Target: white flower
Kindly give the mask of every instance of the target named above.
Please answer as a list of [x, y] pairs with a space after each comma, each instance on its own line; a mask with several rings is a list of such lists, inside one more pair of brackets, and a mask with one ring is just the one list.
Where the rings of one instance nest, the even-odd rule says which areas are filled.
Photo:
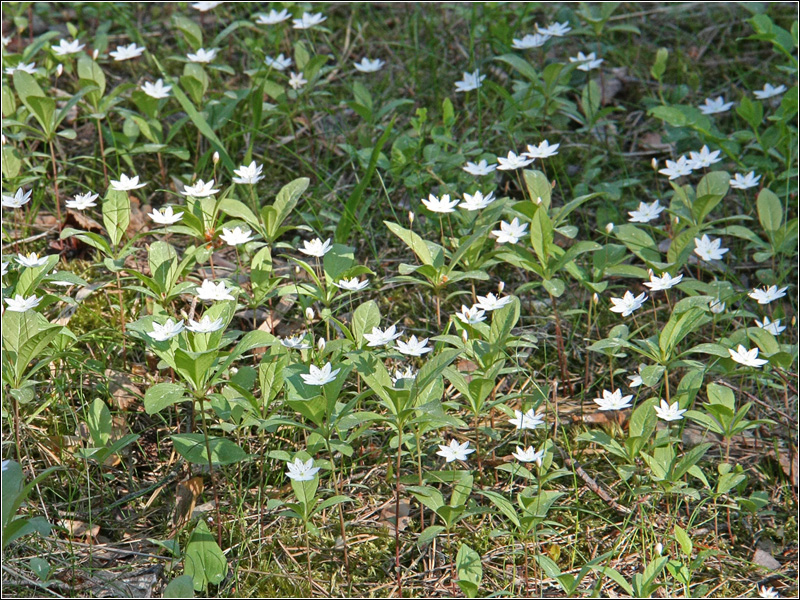
[[2, 36], [2, 46], [4, 47], [8, 46], [8, 45], [12, 40], [11, 36], [8, 37]]
[[239, 227], [236, 227], [232, 230], [223, 227], [223, 232], [220, 236], [221, 239], [231, 246], [235, 246], [249, 242], [252, 238], [252, 232], [249, 230], [243, 230]]
[[477, 296], [477, 302], [476, 306], [485, 311], [491, 311], [499, 309], [507, 305], [513, 300], [513, 296], [508, 296], [501, 298], [496, 297], [494, 293], [490, 293], [485, 296]]
[[469, 449], [469, 441], [459, 444], [454, 438], [449, 445], [439, 445], [440, 450], [436, 454], [445, 458], [446, 462], [452, 462], [456, 460], [467, 460], [469, 454], [470, 454], [476, 451], [473, 449]]
[[359, 291], [365, 289], [369, 284], [368, 278], [360, 282], [357, 277], [349, 279], [343, 279], [337, 282], [334, 282], [333, 285], [340, 289], [351, 291]]
[[763, 322], [756, 319], [755, 322], [758, 327], [767, 331], [776, 337], [778, 335], [786, 329], [786, 327], [781, 325], [781, 318], [774, 321], [770, 321], [769, 317], [765, 316]]
[[626, 317], [632, 314], [636, 310], [640, 308], [648, 297], [643, 293], [635, 297], [630, 291], [626, 291], [623, 298], [611, 298], [611, 302], [615, 305], [609, 309], [613, 312], [621, 313], [621, 316]]
[[160, 99], [169, 97], [169, 93], [172, 88], [172, 85], [164, 85], [163, 79], [159, 78], [154, 84], [149, 82], [144, 82], [140, 89], [149, 96], [156, 99]]
[[291, 479], [297, 481], [312, 481], [321, 467], [314, 467], [313, 458], [305, 462], [304, 462], [298, 457], [292, 462], [287, 464], [287, 471], [286, 475]]
[[234, 170], [234, 174], [239, 176], [233, 178], [233, 182], [239, 184], [249, 184], [254, 185], [263, 178], [262, 174], [263, 165], [259, 165], [253, 160], [249, 165], [245, 166], [244, 165]]
[[468, 173], [475, 176], [481, 176], [491, 174], [497, 167], [497, 165], [488, 165], [486, 160], [482, 159], [477, 164], [469, 161], [467, 162], [466, 166], [462, 167], [463, 170]]
[[213, 189], [215, 181], [213, 179], [206, 183], [202, 179], [198, 179], [194, 185], [185, 185], [181, 194], [198, 198], [202, 198], [214, 195], [220, 190], [218, 189]]
[[724, 254], [728, 252], [730, 249], [721, 247], [722, 238], [710, 239], [705, 233], [700, 239], [694, 238], [696, 246], [694, 252], [702, 259], [706, 261], [717, 260], [721, 260]]
[[370, 59], [366, 57], [363, 57], [360, 63], [354, 63], [354, 67], [359, 71], [365, 73], [371, 73], [376, 72], [382, 69], [385, 64], [385, 61], [378, 59]]
[[213, 320], [205, 314], [200, 321], [197, 321], [190, 319], [186, 329], [194, 333], [211, 333], [220, 329], [224, 326], [224, 322], [222, 318], [218, 318]]
[[183, 320], [176, 323], [170, 317], [163, 326], [153, 322], [153, 331], [148, 333], [149, 337], [156, 341], [165, 341], [178, 335], [184, 328], [184, 324]]
[[541, 468], [544, 455], [544, 449], [537, 451], [531, 446], [524, 450], [517, 448], [511, 455], [522, 463], [536, 462]]
[[705, 103], [698, 107], [702, 114], [708, 115], [726, 112], [733, 106], [734, 102], [725, 103], [724, 96], [719, 96], [715, 99], [706, 98]]
[[630, 408], [633, 395], [629, 395], [623, 396], [621, 390], [617, 388], [613, 393], [607, 390], [602, 390], [603, 398], [594, 398], [594, 402], [599, 406], [599, 410], [604, 411], [615, 411]]
[[761, 598], [768, 598], [770, 599], [781, 598], [780, 594], [771, 587], [763, 586], [758, 588], [758, 593]]
[[555, 144], [551, 145], [548, 140], [543, 140], [538, 146], [532, 145], [527, 145], [527, 152], [525, 153], [529, 158], [536, 159], [548, 158], [557, 154], [560, 144]]
[[35, 63], [30, 63], [26, 64], [21, 62], [15, 66], [6, 68], [4, 72], [8, 75], [12, 75], [16, 71], [22, 71], [31, 74], [36, 74], [36, 68]]
[[540, 413], [534, 413], [534, 409], [532, 408], [523, 414], [520, 410], [514, 410], [515, 417], [509, 420], [510, 423], [515, 426], [517, 430], [534, 429], [544, 423], [544, 415]]
[[464, 72], [462, 80], [456, 82], [455, 85], [456, 92], [468, 92], [480, 88], [484, 79], [485, 81], [486, 75], [480, 75], [479, 69], [472, 73]]
[[459, 207], [465, 210], [472, 211], [480, 210], [487, 207], [495, 200], [493, 192], [491, 192], [484, 197], [481, 191], [477, 191], [472, 195], [464, 193], [464, 198]]
[[628, 375], [629, 383], [629, 387], [633, 388], [643, 386], [643, 380], [640, 374]]
[[769, 361], [765, 359], [758, 359], [759, 350], [757, 347], [747, 350], [743, 345], [739, 344], [736, 350], [728, 349], [731, 358], [736, 362], [745, 366], [760, 367], [768, 363]]
[[768, 288], [764, 287], [763, 289], [755, 288], [748, 295], [749, 297], [755, 300], [760, 304], [768, 304], [775, 300], [776, 300], [785, 296], [786, 287], [778, 289], [774, 284]]
[[544, 28], [539, 28], [537, 24], [537, 30], [542, 34], [543, 34], [555, 37], [562, 37], [567, 33], [572, 30], [568, 22], [559, 23], [558, 22], [551, 24]]
[[300, 19], [293, 19], [293, 29], [309, 29], [325, 21], [327, 17], [320, 13], [312, 13], [304, 12]]
[[332, 249], [331, 239], [327, 239], [324, 243], [321, 239], [317, 238], [310, 242], [303, 240], [303, 248], [299, 248], [299, 251], [307, 255], [321, 258]]
[[226, 288], [224, 281], [216, 284], [209, 280], [204, 280], [201, 286], [197, 288], [196, 293], [198, 297], [203, 300], [219, 301], [226, 300], [234, 300], [234, 298], [231, 294], [231, 289]]
[[142, 55], [146, 48], [137, 46], [137, 43], [132, 43], [127, 46], [117, 46], [116, 50], [109, 53], [111, 57], [115, 59], [115, 61], [123, 61], [138, 57]]
[[369, 342], [368, 347], [379, 347], [387, 344], [399, 338], [401, 333], [396, 331], [396, 325], [392, 325], [385, 330], [382, 330], [377, 327], [373, 327], [371, 333], [365, 333], [364, 338]]
[[0, 272], [0, 276], [5, 277], [5, 276], [8, 272], [9, 263], [7, 262], [4, 262], [0, 263], [1, 270]]
[[521, 39], [514, 38], [512, 46], [515, 49], [524, 50], [543, 46], [550, 38], [550, 35], [539, 32], [534, 34], [527, 34]]
[[130, 178], [124, 174], [120, 174], [120, 180], [110, 180], [111, 188], [117, 191], [127, 191], [144, 187], [146, 183], [139, 184], [139, 175]]
[[171, 225], [178, 222], [182, 219], [183, 212], [174, 213], [172, 206], [168, 206], [159, 210], [153, 209], [152, 213], [147, 214], [155, 223], [162, 225]]
[[530, 165], [534, 159], [532, 158], [528, 158], [524, 153], [518, 156], [513, 151], [509, 151], [506, 158], [500, 157], [497, 158], [498, 163], [497, 170], [513, 170]]
[[451, 213], [455, 211], [455, 207], [459, 204], [459, 200], [455, 199], [451, 201], [449, 194], [444, 194], [441, 199], [430, 193], [428, 199], [422, 199], [421, 201], [428, 210], [437, 213]]
[[416, 376], [416, 371], [410, 366], [406, 366], [404, 370], [396, 369], [394, 375], [392, 378], [393, 385], [397, 385], [398, 381], [404, 379], [408, 379], [413, 380]]
[[34, 268], [45, 265], [47, 263], [48, 257], [46, 256], [39, 257], [37, 253], [32, 252], [24, 256], [21, 252], [17, 257], [16, 260], [20, 265], [31, 268]]
[[665, 272], [659, 277], [651, 272], [650, 275], [650, 282], [645, 282], [644, 286], [648, 287], [652, 291], [658, 291], [667, 290], [678, 284], [682, 280], [683, 274], [679, 275], [673, 278], [669, 273]]
[[214, 48], [207, 50], [203, 48], [199, 48], [196, 53], [188, 53], [187, 58], [190, 62], [199, 63], [209, 63], [216, 57], [218, 50]]
[[710, 151], [707, 145], [704, 145], [699, 152], [690, 151], [690, 160], [689, 160], [692, 169], [700, 169], [708, 167], [723, 160], [719, 157], [721, 150]]
[[712, 313], [716, 314], [720, 314], [725, 311], [726, 304], [718, 299], [709, 302], [709, 309]]
[[590, 71], [600, 66], [604, 61], [604, 59], [598, 59], [593, 51], [587, 55], [579, 51], [577, 57], [570, 57], [569, 60], [572, 63], [579, 63], [576, 68], [583, 71]]
[[485, 311], [480, 309], [476, 304], [469, 308], [464, 305], [462, 305], [460, 312], [456, 313], [456, 315], [464, 324], [475, 324], [486, 320]]
[[51, 47], [54, 53], [59, 56], [65, 56], [78, 53], [86, 46], [78, 40], [74, 40], [70, 42], [64, 39], [60, 39], [59, 45]]
[[292, 59], [289, 57], [285, 57], [283, 53], [280, 53], [277, 58], [273, 58], [267, 55], [264, 60], [265, 64], [269, 67], [275, 69], [279, 71], [283, 71], [287, 68], [292, 65]]
[[279, 12], [273, 9], [267, 14], [261, 14], [257, 16], [256, 23], [264, 25], [273, 25], [288, 20], [292, 15], [285, 9], [283, 9]]
[[310, 349], [312, 345], [304, 343], [304, 337], [301, 333], [300, 335], [287, 337], [281, 340], [281, 344], [286, 347], [291, 349], [302, 350]]
[[42, 299], [34, 295], [26, 298], [19, 294], [16, 294], [14, 298], [5, 298], [4, 300], [8, 306], [7, 310], [13, 312], [25, 312], [36, 307]]
[[669, 422], [683, 419], [683, 415], [686, 411], [686, 409], [680, 409], [677, 401], [671, 404], [667, 403], [664, 399], [660, 401], [660, 406], [654, 406], [654, 410], [659, 418]]
[[730, 183], [730, 187], [736, 189], [746, 189], [757, 186], [761, 178], [761, 174], [756, 176], [754, 170], [746, 174], [735, 173]]
[[2, 195], [2, 206], [8, 208], [19, 208], [21, 207], [30, 201], [32, 191], [30, 190], [26, 192], [23, 188], [18, 188], [14, 195], [10, 196], [5, 194]]
[[511, 223], [501, 221], [500, 226], [500, 230], [493, 230], [491, 233], [497, 238], [497, 242], [501, 244], [507, 243], [516, 244], [527, 232], [528, 224], [520, 224], [518, 219], [516, 216]]
[[666, 167], [657, 171], [661, 174], [668, 176], [670, 181], [671, 180], [678, 178], [682, 176], [691, 174], [695, 166], [694, 162], [689, 161], [685, 156], [680, 156], [677, 161], [666, 160]]
[[309, 82], [304, 78], [302, 73], [290, 72], [289, 85], [295, 90], [299, 89]]
[[772, 86], [770, 83], [766, 83], [761, 90], [757, 90], [753, 92], [755, 97], [762, 100], [766, 99], [782, 94], [787, 90], [786, 86], [782, 84], [776, 87]]
[[309, 374], [300, 374], [301, 377], [307, 385], [322, 386], [335, 380], [337, 375], [341, 369], [332, 370], [332, 366], [330, 362], [327, 362], [321, 369], [313, 365], [309, 367], [310, 371]]
[[201, 12], [209, 11], [213, 9], [222, 4], [224, 2], [205, 1], [200, 2], [196, 2], [191, 4], [192, 8]]
[[410, 356], [420, 356], [433, 350], [427, 346], [428, 338], [425, 338], [418, 340], [416, 336], [412, 335], [407, 342], [403, 342], [397, 339], [396, 348], [402, 354]]

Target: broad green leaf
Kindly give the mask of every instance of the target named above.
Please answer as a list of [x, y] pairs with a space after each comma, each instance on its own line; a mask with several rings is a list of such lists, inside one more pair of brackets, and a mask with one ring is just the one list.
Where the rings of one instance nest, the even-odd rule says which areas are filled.
[[776, 195], [768, 189], [762, 189], [757, 198], [757, 205], [759, 220], [763, 228], [770, 236], [781, 228], [783, 217], [783, 209], [780, 201]]
[[[199, 433], [188, 433], [186, 434], [178, 434], [170, 436], [173, 442], [176, 451], [188, 461], [194, 464], [208, 465], [209, 459], [204, 435]], [[211, 464], [224, 465], [240, 462], [248, 457], [247, 453], [235, 443], [224, 438], [209, 436], [208, 443], [211, 453]]]
[[395, 223], [384, 221], [387, 228], [404, 242], [416, 255], [424, 265], [433, 265], [434, 261], [433, 257], [428, 246], [423, 239], [418, 234]]
[[148, 253], [149, 266], [152, 277], [157, 283], [162, 293], [168, 292], [172, 287], [177, 276], [178, 258], [177, 253], [171, 245], [161, 241], [157, 241], [151, 244]]
[[87, 423], [92, 440], [95, 447], [102, 448], [106, 446], [111, 436], [112, 430], [112, 420], [110, 411], [104, 401], [96, 397], [87, 416]]
[[371, 333], [374, 327], [379, 327], [381, 319], [380, 310], [377, 304], [374, 300], [369, 300], [358, 307], [353, 313], [352, 322], [353, 334], [359, 346], [363, 345], [365, 341], [364, 336], [365, 333]]
[[550, 183], [546, 176], [541, 171], [535, 170], [524, 170], [523, 175], [531, 202], [538, 205], [538, 199], [541, 198], [541, 205], [545, 210], [549, 209], [551, 202], [551, 196], [552, 188]]
[[461, 544], [456, 559], [456, 568], [459, 581], [466, 581], [475, 585], [479, 586], [481, 582], [483, 573], [481, 562], [481, 556], [469, 546], [466, 544]]
[[159, 412], [167, 407], [186, 400], [186, 389], [183, 385], [171, 383], [160, 383], [151, 387], [145, 392], [144, 399], [144, 407], [146, 412], [151, 415]]
[[131, 209], [129, 197], [127, 192], [116, 190], [110, 187], [103, 202], [102, 209], [103, 221], [111, 242], [112, 246], [118, 246], [125, 234], [130, 222]]
[[191, 576], [194, 584], [194, 590], [200, 592], [207, 591], [209, 584], [218, 585], [227, 576], [228, 566], [225, 556], [206, 525], [205, 521], [200, 519], [187, 544], [184, 559], [185, 574]]
[[194, 598], [194, 583], [192, 575], [185, 574], [177, 577], [171, 581], [164, 590], [162, 597], [165, 598]]

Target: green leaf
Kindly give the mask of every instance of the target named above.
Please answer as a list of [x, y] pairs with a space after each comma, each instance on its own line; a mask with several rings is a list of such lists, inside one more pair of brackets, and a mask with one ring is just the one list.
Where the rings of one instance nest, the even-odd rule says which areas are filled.
[[536, 204], [538, 199], [541, 198], [541, 206], [548, 211], [551, 204], [551, 196], [552, 188], [550, 183], [546, 176], [541, 171], [535, 170], [524, 170], [523, 175], [528, 193], [531, 201]]
[[103, 202], [102, 209], [103, 221], [111, 242], [112, 246], [117, 246], [120, 242], [125, 234], [130, 223], [131, 207], [127, 191], [118, 191], [110, 187]]
[[365, 342], [364, 333], [371, 333], [373, 328], [380, 326], [381, 318], [380, 310], [377, 304], [373, 299], [362, 304], [354, 311], [352, 321], [353, 334], [360, 347]]
[[144, 399], [144, 407], [147, 414], [155, 414], [167, 407], [186, 400], [186, 388], [180, 384], [166, 383], [160, 383], [151, 387], [145, 392]]
[[42, 351], [58, 334], [63, 329], [59, 326], [52, 324], [39, 313], [30, 310], [23, 313], [12, 311], [6, 311], [2, 319], [2, 331], [3, 347], [13, 368], [14, 380], [14, 387], [20, 387], [24, 374], [30, 362], [41, 357]]
[[106, 86], [106, 79], [102, 68], [86, 54], [81, 54], [77, 63], [77, 71], [81, 86], [90, 85], [96, 86], [96, 89], [87, 93], [87, 98], [93, 106], [98, 106], [101, 99], [104, 94]]
[[199, 352], [190, 352], [178, 347], [175, 351], [174, 358], [175, 364], [181, 376], [190, 382], [196, 391], [204, 390], [205, 384], [212, 375], [212, 367], [217, 359], [217, 351]]
[[456, 566], [459, 582], [464, 581], [474, 584], [475, 586], [479, 586], [481, 582], [483, 573], [481, 562], [481, 556], [467, 544], [461, 544], [456, 559]]
[[666, 69], [666, 65], [669, 54], [668, 48], [660, 48], [657, 52], [655, 61], [650, 72], [653, 78], [660, 81]]
[[177, 253], [171, 245], [161, 241], [157, 241], [151, 244], [148, 254], [148, 258], [150, 270], [152, 277], [157, 283], [160, 289], [161, 293], [167, 293], [172, 287], [177, 277], [178, 259]]
[[479, 490], [478, 493], [486, 497], [513, 523], [515, 527], [520, 528], [521, 524], [519, 517], [511, 502], [498, 492], [487, 490]]
[[[196, 433], [178, 434], [170, 436], [173, 442], [176, 451], [188, 461], [194, 464], [208, 465], [208, 455], [204, 435]], [[242, 448], [233, 442], [224, 438], [209, 436], [208, 441], [211, 452], [211, 463], [219, 465], [231, 464], [245, 460], [249, 456]]]
[[194, 581], [192, 575], [186, 574], [177, 577], [171, 581], [164, 590], [162, 597], [165, 598], [194, 598]]
[[697, 197], [694, 202], [692, 208], [697, 223], [701, 223], [705, 218], [719, 203], [729, 191], [730, 175], [724, 171], [713, 171], [703, 177], [697, 187]]
[[105, 447], [111, 437], [112, 429], [112, 420], [110, 411], [104, 401], [97, 397], [94, 401], [87, 417], [87, 424], [94, 446], [100, 448]]
[[184, 35], [190, 46], [195, 50], [203, 47], [203, 41], [202, 28], [193, 21], [186, 17], [177, 14], [173, 16], [173, 25], [179, 29]]
[[184, 560], [185, 574], [192, 577], [194, 590], [199, 592], [207, 590], [209, 584], [218, 585], [227, 576], [228, 565], [225, 557], [205, 523], [201, 518], [192, 534], [186, 547]]
[[678, 542], [684, 555], [689, 558], [691, 557], [693, 545], [691, 539], [683, 528], [676, 524], [674, 527], [674, 532], [675, 538]]
[[397, 224], [391, 222], [383, 221], [387, 228], [404, 242], [416, 255], [424, 265], [434, 265], [434, 259], [428, 246], [425, 241], [419, 235], [412, 231], [404, 228]]
[[765, 231], [770, 235], [780, 230], [783, 219], [783, 209], [780, 201], [774, 193], [768, 189], [762, 189], [757, 198], [757, 205], [759, 220]]

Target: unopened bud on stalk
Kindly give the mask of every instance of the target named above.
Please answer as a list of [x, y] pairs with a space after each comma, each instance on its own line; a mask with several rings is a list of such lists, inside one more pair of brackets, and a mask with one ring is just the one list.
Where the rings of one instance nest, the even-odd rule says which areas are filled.
[[92, 59], [96, 61], [99, 55], [99, 51], [98, 49], [94, 49], [92, 55]]
[[503, 291], [505, 286], [505, 283], [502, 281], [500, 281], [498, 285], [498, 292], [500, 295]]
[[313, 308], [309, 307], [305, 309], [305, 315], [307, 320], [309, 321], [313, 320], [314, 316], [314, 312]]
[[468, 339], [469, 339], [468, 332], [465, 330], [463, 330], [462, 333], [462, 341], [465, 343], [467, 343]]
[[59, 63], [56, 68], [56, 77], [60, 77], [63, 73], [63, 64]]
[[679, 224], [680, 220], [679, 216], [675, 216], [673, 220], [674, 224], [677, 225]]
[[409, 221], [410, 225], [414, 225], [413, 224], [415, 217], [414, 213], [411, 211], [409, 211], [408, 216]]
[[220, 158], [220, 155], [218, 151], [215, 151], [212, 157], [213, 164], [215, 165], [219, 162]]
[[658, 161], [654, 156], [651, 161], [651, 166], [655, 172], [658, 168]]
[[325, 349], [326, 345], [326, 341], [324, 338], [320, 337], [317, 344], [319, 352], [323, 352]]
[[660, 542], [655, 545], [655, 549], [656, 553], [660, 556], [661, 555], [663, 551], [663, 546]]
[[613, 231], [615, 226], [613, 222], [609, 222], [605, 227], [607, 234], [609, 234]]
[[599, 295], [595, 292], [594, 294], [593, 292], [592, 300], [594, 304], [597, 304], [599, 301]]

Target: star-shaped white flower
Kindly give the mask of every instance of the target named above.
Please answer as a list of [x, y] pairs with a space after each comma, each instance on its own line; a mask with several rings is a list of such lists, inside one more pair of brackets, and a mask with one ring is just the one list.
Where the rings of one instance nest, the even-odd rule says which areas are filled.
[[247, 184], [254, 185], [264, 178], [261, 174], [262, 173], [263, 165], [259, 165], [253, 160], [249, 165], [245, 166], [243, 165], [233, 171], [238, 176], [232, 179], [234, 183], [241, 184]]
[[237, 246], [248, 242], [252, 240], [252, 231], [243, 229], [238, 226], [231, 230], [223, 227], [223, 232], [220, 236], [221, 239], [231, 246]]
[[631, 402], [633, 395], [622, 396], [622, 390], [618, 389], [613, 392], [604, 389], [602, 393], [602, 398], [595, 398], [594, 402], [599, 406], [599, 410], [604, 411], [615, 411], [625, 409], [631, 407]]
[[524, 50], [543, 46], [550, 38], [550, 35], [540, 33], [527, 34], [521, 39], [514, 38], [511, 46], [515, 49]]
[[599, 67], [604, 61], [604, 59], [598, 59], [593, 51], [587, 55], [579, 51], [577, 57], [569, 57], [569, 61], [572, 63], [578, 63], [576, 69], [588, 72], [589, 71]]
[[726, 103], [723, 96], [718, 96], [716, 99], [706, 98], [703, 105], [699, 106], [701, 113], [705, 115], [709, 115], [726, 112], [733, 106], [734, 102], [730, 102]]
[[12, 75], [16, 71], [22, 71], [32, 75], [36, 73], [36, 67], [34, 62], [26, 64], [21, 62], [15, 66], [6, 68], [4, 72], [8, 75]]
[[534, 145], [527, 145], [527, 152], [524, 154], [533, 159], [540, 158], [538, 159], [548, 158], [558, 154], [558, 149], [561, 144], [555, 144], [551, 145], [548, 140], [543, 140], [538, 146]]
[[320, 469], [320, 467], [313, 467], [314, 462], [313, 458], [304, 462], [298, 456], [293, 462], [287, 463], [287, 477], [293, 480], [301, 482], [313, 480]]
[[130, 178], [124, 174], [120, 174], [120, 180], [110, 180], [110, 184], [111, 188], [117, 191], [128, 191], [141, 188], [148, 184], [144, 183], [139, 184], [139, 175]]
[[31, 309], [37, 307], [41, 300], [42, 299], [34, 295], [33, 295], [26, 298], [19, 294], [16, 294], [14, 298], [5, 298], [4, 300], [8, 305], [7, 310], [13, 312], [26, 312]]
[[756, 288], [754, 289], [747, 295], [751, 298], [755, 300], [760, 304], [768, 304], [775, 300], [776, 300], [785, 296], [785, 292], [789, 287], [783, 287], [779, 289], [776, 285], [773, 285], [762, 289]]
[[783, 332], [787, 327], [781, 325], [781, 318], [774, 321], [770, 321], [769, 317], [765, 316], [763, 322], [757, 319], [756, 318], [755, 322], [758, 327], [767, 331], [773, 335], [776, 336]]
[[762, 90], [757, 90], [753, 92], [755, 97], [762, 100], [766, 99], [782, 94], [787, 90], [786, 86], [782, 84], [776, 87], [769, 83], [765, 83]]
[[18, 188], [13, 196], [2, 194], [2, 206], [8, 208], [19, 208], [26, 204], [30, 201], [32, 190], [25, 191], [23, 188]]
[[533, 407], [524, 413], [519, 410], [514, 410], [515, 417], [509, 421], [517, 430], [534, 429], [544, 424], [544, 415], [540, 413], [535, 413]]
[[689, 162], [692, 169], [700, 169], [709, 167], [712, 165], [721, 161], [720, 154], [721, 150], [710, 151], [707, 145], [704, 145], [699, 152], [690, 151], [690, 158]]
[[59, 56], [65, 56], [78, 53], [86, 46], [78, 40], [68, 41], [62, 38], [57, 46], [52, 46], [52, 49], [55, 54]]
[[361, 281], [356, 277], [354, 277], [350, 279], [344, 279], [332, 283], [335, 287], [349, 291], [359, 291], [364, 289], [370, 284], [368, 279]]
[[642, 293], [635, 297], [630, 291], [626, 291], [623, 298], [610, 298], [613, 305], [610, 310], [613, 312], [621, 313], [621, 316], [626, 317], [632, 314], [632, 313], [643, 305], [647, 298], [646, 294]]
[[718, 299], [709, 302], [709, 309], [712, 313], [716, 314], [720, 314], [724, 312], [726, 307], [726, 303], [722, 302]]
[[634, 388], [639, 387], [643, 385], [643, 380], [640, 374], [628, 375], [627, 377], [629, 380], [629, 387]]
[[474, 324], [485, 321], [485, 311], [476, 305], [469, 308], [462, 304], [461, 310], [454, 315], [465, 324]]
[[203, 1], [199, 2], [195, 2], [191, 4], [192, 8], [201, 12], [206, 12], [211, 10], [224, 3], [225, 2], [213, 1]]
[[267, 14], [259, 14], [256, 19], [256, 23], [264, 25], [275, 25], [291, 18], [291, 14], [285, 9], [283, 9], [279, 12], [273, 9]]
[[197, 288], [196, 293], [199, 299], [204, 300], [218, 301], [227, 300], [234, 300], [234, 296], [229, 293], [233, 290], [226, 288], [224, 281], [216, 284], [209, 280], [204, 280], [201, 286]]
[[529, 158], [524, 153], [518, 156], [513, 151], [509, 151], [506, 158], [500, 157], [497, 158], [498, 163], [497, 170], [515, 170], [529, 165], [533, 162], [534, 158]]
[[675, 402], [671, 404], [667, 403], [664, 399], [660, 401], [660, 406], [653, 406], [654, 410], [659, 418], [669, 422], [683, 419], [683, 415], [686, 411], [686, 409], [680, 409], [679, 402]]
[[354, 67], [359, 71], [365, 73], [371, 73], [376, 72], [381, 70], [386, 63], [380, 59], [370, 59], [365, 57], [359, 62], [354, 63]]
[[436, 452], [436, 454], [445, 458], [446, 462], [452, 462], [458, 460], [467, 460], [469, 454], [475, 452], [475, 450], [469, 448], [469, 441], [460, 444], [454, 439], [447, 445], [439, 445], [440, 450]]
[[190, 62], [199, 63], [209, 63], [214, 60], [217, 54], [218, 49], [214, 48], [207, 50], [203, 48], [199, 48], [196, 53], [188, 53], [187, 58]]
[[400, 380], [407, 379], [411, 380], [415, 379], [417, 373], [410, 365], [402, 369], [396, 369], [392, 378], [393, 385], [396, 386]]
[[489, 293], [485, 296], [477, 296], [477, 302], [476, 306], [485, 311], [493, 311], [501, 308], [512, 302], [513, 298], [512, 296], [507, 296], [499, 299], [494, 293]]
[[164, 85], [163, 79], [159, 78], [154, 84], [150, 82], [144, 82], [140, 89], [149, 96], [156, 99], [160, 99], [169, 97], [169, 93], [172, 88], [172, 85]]
[[760, 367], [768, 363], [768, 360], [758, 358], [759, 350], [756, 346], [748, 351], [743, 345], [739, 344], [736, 350], [728, 349], [731, 358], [736, 362], [745, 366], [756, 367]]
[[267, 55], [264, 60], [266, 66], [274, 69], [279, 71], [283, 71], [287, 68], [292, 65], [292, 59], [289, 57], [285, 57], [283, 53], [280, 53], [277, 58], [273, 58]]
[[771, 587], [768, 587], [763, 585], [758, 588], [758, 593], [760, 598], [774, 599], [781, 598], [780, 594]]
[[136, 58], [142, 55], [146, 48], [140, 47], [135, 43], [132, 43], [127, 46], [117, 46], [116, 50], [109, 53], [112, 58], [116, 61], [123, 61]]
[[730, 182], [730, 187], [736, 189], [742, 189], [742, 190], [757, 186], [761, 178], [761, 175], [756, 175], [754, 171], [751, 171], [746, 174], [735, 173]]
[[319, 237], [311, 241], [303, 241], [303, 248], [299, 248], [299, 251], [307, 255], [321, 258], [332, 249], [331, 239], [327, 239], [324, 243]]
[[318, 386], [322, 386], [335, 380], [337, 375], [341, 369], [332, 370], [332, 366], [330, 362], [327, 362], [321, 369], [313, 365], [309, 366], [310, 372], [307, 374], [300, 374], [301, 377], [307, 385]]
[[530, 445], [528, 448], [524, 450], [520, 447], [512, 453], [512, 456], [521, 462], [526, 463], [535, 462], [541, 468], [544, 455], [544, 449], [537, 451]]
[[475, 163], [468, 161], [466, 166], [462, 167], [463, 170], [468, 173], [475, 176], [482, 176], [490, 174], [497, 169], [497, 165], [489, 165], [484, 158], [477, 163]]
[[419, 339], [414, 335], [412, 335], [407, 342], [400, 341], [399, 338], [396, 342], [396, 349], [401, 353], [408, 356], [421, 356], [426, 353], [431, 352], [433, 349], [427, 346], [428, 338]]
[[168, 206], [159, 210], [153, 209], [152, 213], [147, 214], [155, 223], [168, 226], [179, 222], [182, 218], [183, 212], [174, 212], [172, 206]]
[[397, 339], [401, 336], [401, 332], [396, 331], [396, 325], [392, 325], [385, 330], [382, 330], [377, 327], [373, 327], [371, 333], [365, 333], [364, 338], [369, 342], [368, 347], [378, 347], [383, 346]]
[[202, 198], [214, 195], [219, 192], [219, 189], [214, 189], [213, 187], [215, 182], [213, 179], [208, 182], [204, 182], [202, 179], [198, 179], [194, 185], [185, 185], [181, 194], [198, 198]]
[[542, 34], [548, 35], [554, 37], [561, 37], [573, 29], [569, 26], [569, 22], [566, 21], [562, 23], [557, 22], [551, 24], [544, 28], [539, 28], [537, 24], [537, 30]]
[[689, 161], [685, 156], [680, 156], [676, 162], [668, 159], [666, 161], [666, 167], [659, 170], [659, 173], [668, 176], [669, 180], [673, 180], [685, 175], [690, 175], [695, 167], [693, 162]]
[[294, 90], [298, 90], [309, 82], [304, 78], [302, 73], [290, 72], [289, 84]]
[[312, 345], [305, 343], [303, 334], [300, 334], [296, 336], [291, 336], [281, 339], [281, 344], [286, 347], [291, 349], [302, 350], [310, 349]]
[[172, 318], [169, 318], [163, 326], [154, 322], [152, 325], [153, 329], [152, 332], [148, 332], [148, 336], [157, 341], [165, 341], [180, 334], [184, 328], [184, 324], [183, 320], [176, 323]]
[[720, 247], [722, 242], [721, 238], [711, 239], [705, 233], [701, 238], [694, 238], [696, 246], [694, 251], [702, 260], [709, 262], [713, 260], [721, 260], [725, 253], [729, 252], [729, 249]]
[[224, 322], [222, 318], [218, 318], [213, 320], [205, 314], [200, 321], [197, 321], [190, 319], [186, 329], [194, 333], [201, 333], [205, 334], [217, 331], [224, 326]]
[[507, 243], [516, 244], [527, 232], [528, 223], [520, 224], [520, 223], [517, 217], [515, 217], [510, 224], [505, 221], [501, 221], [499, 230], [493, 230], [491, 233], [497, 238], [497, 242], [501, 244]]
[[480, 75], [479, 69], [472, 73], [464, 72], [461, 80], [455, 83], [455, 88], [456, 92], [466, 92], [478, 89], [482, 86], [482, 82], [486, 79], [486, 75]]
[[308, 29], [316, 26], [325, 21], [327, 17], [320, 13], [312, 13], [304, 12], [300, 19], [293, 19], [293, 29]]
[[487, 207], [495, 200], [494, 193], [491, 192], [484, 196], [481, 191], [477, 191], [472, 195], [465, 193], [462, 201], [459, 206], [462, 209], [469, 211], [473, 211], [480, 210]]
[[451, 213], [455, 211], [455, 207], [459, 205], [459, 200], [455, 199], [451, 200], [449, 194], [444, 194], [441, 199], [430, 193], [428, 199], [422, 199], [421, 201], [426, 208], [432, 212], [439, 213]]
[[673, 278], [669, 273], [665, 272], [660, 276], [656, 276], [651, 270], [650, 277], [650, 282], [645, 282], [644, 286], [648, 287], [652, 291], [658, 291], [667, 290], [678, 284], [682, 280], [683, 276], [682, 274]]
[[17, 255], [16, 260], [22, 266], [30, 268], [34, 268], [42, 266], [46, 264], [48, 259], [47, 255], [40, 257], [36, 252], [32, 252], [26, 255], [21, 253]]

